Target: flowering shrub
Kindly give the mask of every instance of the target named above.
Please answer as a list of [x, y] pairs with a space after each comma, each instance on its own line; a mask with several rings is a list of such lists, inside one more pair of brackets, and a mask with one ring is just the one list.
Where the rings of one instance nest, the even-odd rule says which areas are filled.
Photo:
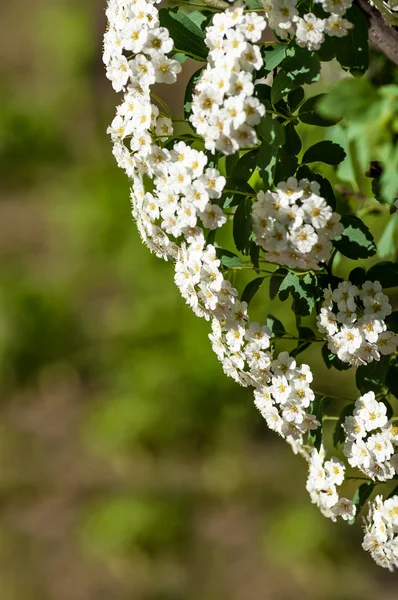
[[[307, 489], [312, 500], [326, 517], [354, 522], [376, 486], [398, 478], [398, 433], [392, 406], [398, 396], [398, 316], [384, 290], [398, 286], [398, 264], [384, 259], [347, 269], [348, 279], [340, 276], [339, 263], [375, 257], [378, 251], [372, 233], [360, 217], [368, 213], [392, 215], [383, 236], [379, 259], [393, 253], [398, 163], [396, 137], [398, 130], [398, 88], [392, 84], [375, 89], [364, 76], [368, 67], [368, 20], [379, 18], [372, 6], [352, 5], [351, 0], [312, 2], [253, 0], [240, 1], [202, 0], [175, 2], [176, 7], [162, 6], [160, 0], [109, 0], [103, 58], [114, 89], [124, 94], [109, 130], [117, 163], [132, 180], [132, 213], [144, 243], [158, 256], [175, 264], [175, 284], [195, 314], [211, 322], [211, 345], [226, 374], [245, 387], [253, 388], [254, 402], [270, 429], [275, 431], [309, 462]], [[398, 489], [387, 490], [388, 500], [378, 496], [369, 506], [364, 545], [378, 564], [392, 569], [398, 562], [398, 546], [395, 542]], [[317, 345], [328, 369], [356, 369], [357, 401], [338, 407], [338, 397], [331, 398], [315, 392], [311, 368], [297, 357], [313, 343]], [[267, 281], [270, 299], [291, 300], [298, 333], [287, 333], [282, 322], [266, 312], [259, 323], [249, 312], [249, 304]], [[174, 120], [166, 103], [154, 93], [153, 84], [175, 84], [187, 59], [201, 63], [186, 87], [184, 98], [184, 121]], [[329, 165], [328, 175], [346, 159], [346, 149], [360, 183], [346, 190], [332, 187], [321, 164]], [[334, 59], [340, 66], [337, 82], [327, 94], [313, 95], [310, 85], [320, 78], [321, 63]], [[307, 146], [308, 133], [330, 127], [335, 136]], [[256, 275], [241, 291], [234, 276], [243, 269]], [[363, 177], [371, 162], [372, 193], [364, 194]], [[335, 422], [334, 451], [324, 430], [328, 421]], [[350, 481], [365, 480], [350, 499]], [[295, 345], [289, 352], [277, 348], [286, 339]], [[352, 156], [352, 145], [362, 150]], [[344, 118], [344, 128], [335, 127]], [[332, 404], [335, 415], [327, 413]]]

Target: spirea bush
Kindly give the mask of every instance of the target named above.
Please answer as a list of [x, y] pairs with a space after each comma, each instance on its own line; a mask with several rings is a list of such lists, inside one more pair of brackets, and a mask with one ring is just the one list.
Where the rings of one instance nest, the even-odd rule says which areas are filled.
[[[386, 291], [398, 286], [398, 264], [393, 260], [398, 186], [398, 86], [393, 84], [373, 86], [366, 74], [369, 67], [369, 33], [387, 57], [398, 64], [398, 45], [393, 6], [348, 0], [248, 0], [244, 1], [202, 0], [161, 3], [157, 0], [108, 0], [103, 60], [114, 90], [124, 94], [109, 129], [116, 161], [131, 180], [132, 214], [144, 243], [159, 257], [174, 262], [176, 286], [195, 314], [210, 321], [210, 343], [226, 375], [253, 391], [254, 402], [270, 429], [276, 432], [308, 462], [307, 491], [324, 516], [353, 523], [368, 504], [363, 546], [379, 565], [393, 570], [398, 564], [398, 486], [398, 423], [393, 410], [398, 394], [398, 316]], [[358, 389], [357, 399], [348, 402], [342, 389], [332, 399], [315, 391], [311, 367], [301, 362], [299, 355], [313, 343], [329, 370], [351, 370]], [[182, 70], [198, 65], [180, 99], [185, 119], [173, 120], [168, 104], [153, 91], [154, 84], [175, 85]], [[287, 332], [283, 323], [268, 312], [265, 288], [271, 300], [290, 303], [296, 322], [296, 332]], [[320, 79], [322, 64], [334, 60], [334, 83], [321, 95], [311, 86]], [[362, 218], [370, 214], [388, 221], [378, 245]], [[357, 480], [362, 481], [352, 499], [347, 492]], [[242, 274], [252, 278], [242, 286]], [[286, 339], [292, 348], [281, 351]], [[257, 318], [249, 306], [257, 304]]]

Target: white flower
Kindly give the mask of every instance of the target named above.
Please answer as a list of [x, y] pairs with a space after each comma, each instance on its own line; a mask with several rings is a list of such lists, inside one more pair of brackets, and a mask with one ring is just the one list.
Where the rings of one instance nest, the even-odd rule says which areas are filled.
[[309, 51], [317, 50], [320, 48], [324, 39], [324, 20], [317, 18], [313, 13], [306, 13], [303, 18], [299, 17], [296, 18], [296, 41], [299, 46], [306, 47]]
[[[342, 37], [348, 34], [349, 30], [353, 28], [353, 24], [349, 21], [336, 14], [332, 14], [325, 22], [325, 31], [329, 36]], [[332, 2], [336, 2], [336, 0], [329, 0], [328, 4], [332, 4]]]

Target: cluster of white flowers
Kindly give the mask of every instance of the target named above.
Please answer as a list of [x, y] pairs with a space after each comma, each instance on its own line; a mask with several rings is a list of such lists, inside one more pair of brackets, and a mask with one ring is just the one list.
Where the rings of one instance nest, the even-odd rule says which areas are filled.
[[349, 31], [353, 26], [352, 23], [343, 17], [347, 10], [352, 4], [352, 0], [314, 0], [319, 4], [321, 4], [324, 11], [331, 15], [325, 19], [316, 17], [314, 13], [308, 13], [301, 17], [297, 9], [297, 0], [262, 0], [262, 4], [269, 20], [269, 25], [271, 29], [275, 30], [280, 38], [285, 39], [289, 36], [295, 36], [298, 45], [306, 48], [311, 51], [320, 49], [321, 45], [325, 40], [325, 35], [341, 37], [347, 35]]
[[335, 457], [325, 460], [325, 451], [322, 445], [319, 451], [314, 448], [311, 452], [309, 463], [309, 473], [306, 485], [306, 488], [310, 495], [312, 502], [318, 506], [323, 515], [335, 521], [338, 516], [345, 520], [349, 520], [355, 517], [356, 509], [352, 501], [344, 497], [340, 498], [337, 489], [343, 483], [345, 476], [345, 467], [344, 463]]
[[[158, 10], [153, 6], [161, 0], [109, 0], [106, 12], [109, 28], [104, 37], [104, 45], [103, 60], [107, 68], [107, 76], [116, 91], [124, 91], [130, 81], [138, 82], [144, 91], [152, 83], [175, 83], [177, 74], [182, 70], [180, 65], [176, 60], [166, 57], [173, 47], [173, 41], [170, 37], [167, 29], [159, 26]], [[131, 53], [132, 58], [130, 60], [122, 53], [126, 50]]]
[[209, 49], [208, 62], [195, 88], [192, 105], [192, 114], [189, 119], [199, 135], [203, 136], [206, 148], [212, 152], [218, 150], [228, 155], [236, 152], [240, 149], [254, 146], [258, 141], [255, 128], [265, 113], [265, 108], [254, 95], [253, 71], [260, 69], [263, 64], [259, 46], [254, 43], [259, 41], [266, 24], [265, 18], [254, 12], [243, 13], [244, 6], [240, 4], [221, 13], [215, 14], [211, 25], [207, 27], [205, 41]]
[[306, 432], [319, 428], [320, 424], [309, 411], [309, 407], [315, 396], [310, 386], [313, 379], [312, 373], [308, 365], [298, 366], [293, 358], [286, 352], [281, 352], [276, 359], [271, 362], [268, 374], [267, 383], [262, 385], [254, 392], [255, 404], [265, 419], [269, 428], [288, 440], [296, 450], [303, 442], [303, 437]]
[[393, 478], [398, 471], [398, 455], [393, 447], [398, 444], [398, 427], [388, 422], [386, 405], [382, 402], [378, 402], [375, 398], [375, 394], [371, 391], [358, 398], [352, 416], [346, 417], [343, 427], [346, 435], [346, 441], [344, 447], [344, 454], [347, 458], [350, 466], [358, 468], [371, 479], [383, 481]]
[[304, 269], [319, 269], [319, 263], [329, 259], [332, 249], [331, 240], [342, 232], [339, 214], [333, 212], [331, 208], [321, 196], [319, 183], [315, 181], [311, 182], [305, 179], [299, 181], [291, 176], [286, 182], [280, 182], [275, 192], [259, 192], [252, 209], [253, 229], [257, 244], [261, 246], [266, 252], [265, 256], [266, 260], [290, 267]]
[[363, 549], [369, 552], [376, 563], [382, 567], [387, 568], [391, 571], [398, 567], [398, 496], [396, 495], [383, 501], [383, 497], [378, 495], [370, 505], [368, 514], [366, 519], [364, 540], [362, 545]]
[[324, 289], [324, 299], [317, 321], [319, 331], [325, 335], [328, 342], [328, 348], [344, 362], [357, 366], [366, 364], [376, 360], [380, 360], [380, 355], [388, 355], [396, 351], [398, 344], [398, 336], [388, 329], [384, 320], [391, 313], [392, 309], [388, 298], [382, 291], [381, 283], [367, 281], [359, 288], [349, 282], [341, 282], [334, 290]]

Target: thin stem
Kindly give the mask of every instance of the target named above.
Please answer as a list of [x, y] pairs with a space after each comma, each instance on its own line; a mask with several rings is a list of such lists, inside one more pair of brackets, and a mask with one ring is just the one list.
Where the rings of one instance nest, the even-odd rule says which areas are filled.
[[174, 47], [174, 52], [186, 55], [195, 60], [199, 62], [205, 62], [205, 59], [196, 55], [195, 54], [185, 50], [181, 50], [177, 48]]
[[[356, 401], [354, 400], [342, 397], [338, 397], [325, 392], [323, 392], [313, 389], [313, 392], [317, 395], [331, 398], [335, 400], [341, 401], [343, 400], [350, 403], [354, 403]], [[325, 340], [321, 340], [319, 341], [323, 341]]]
[[338, 416], [334, 416], [324, 415], [322, 419], [323, 420], [338, 421], [339, 419], [339, 417]]
[[223, 192], [228, 193], [236, 194], [246, 196], [257, 198], [257, 194], [253, 193], [245, 192], [237, 190], [224, 189]]

